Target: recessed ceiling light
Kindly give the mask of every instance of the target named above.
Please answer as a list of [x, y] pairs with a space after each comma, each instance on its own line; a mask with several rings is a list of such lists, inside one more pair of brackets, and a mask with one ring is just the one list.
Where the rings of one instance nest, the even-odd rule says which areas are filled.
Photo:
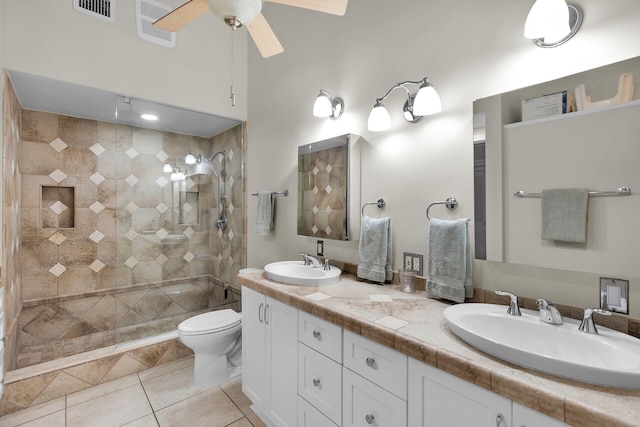
[[146, 114], [141, 114], [141, 118], [145, 120], [151, 121], [155, 121], [158, 120], [158, 116], [157, 116], [153, 114], [145, 113]]

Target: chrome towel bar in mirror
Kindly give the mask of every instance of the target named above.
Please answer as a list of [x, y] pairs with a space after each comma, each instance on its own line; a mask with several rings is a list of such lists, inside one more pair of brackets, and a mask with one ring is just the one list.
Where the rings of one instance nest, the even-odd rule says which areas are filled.
[[384, 200], [379, 198], [377, 202], [366, 202], [362, 205], [361, 212], [363, 217], [364, 215], [364, 210], [365, 206], [370, 205], [374, 205], [375, 203], [379, 209], [383, 209], [384, 208], [386, 204]]
[[[285, 190], [278, 192], [272, 192], [272, 195], [283, 195], [284, 197], [288, 197], [289, 192], [288, 189], [285, 189]], [[258, 196], [259, 193], [253, 193], [250, 195], [254, 196]]]
[[[590, 197], [595, 196], [626, 196], [631, 195], [631, 190], [629, 187], [623, 186], [614, 191], [589, 191], [588, 193]], [[514, 193], [514, 197], [525, 198], [527, 197], [532, 198], [540, 198], [542, 193], [528, 193], [524, 191], [518, 191]]]

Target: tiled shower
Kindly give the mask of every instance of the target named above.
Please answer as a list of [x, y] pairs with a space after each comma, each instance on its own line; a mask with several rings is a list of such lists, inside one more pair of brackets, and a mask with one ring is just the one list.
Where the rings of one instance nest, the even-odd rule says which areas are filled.
[[[5, 306], [7, 317], [5, 362], [8, 370], [22, 368], [43, 362], [176, 329], [179, 322], [195, 314], [213, 309], [232, 308], [240, 312], [240, 293], [235, 284], [235, 276], [244, 263], [243, 160], [244, 127], [239, 125], [211, 138], [198, 137], [119, 124], [22, 109], [9, 83], [5, 87], [4, 211], [5, 235], [3, 271]], [[193, 175], [183, 159], [187, 153], [207, 155], [225, 150], [220, 176], [222, 183], [221, 205], [228, 219], [228, 226], [224, 230], [216, 228], [216, 184], [214, 176]], [[167, 163], [186, 171], [186, 179], [174, 180], [162, 167]]]

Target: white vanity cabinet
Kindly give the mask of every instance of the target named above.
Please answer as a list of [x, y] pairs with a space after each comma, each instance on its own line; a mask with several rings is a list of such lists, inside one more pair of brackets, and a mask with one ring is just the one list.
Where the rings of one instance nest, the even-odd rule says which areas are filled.
[[511, 400], [503, 397], [422, 362], [410, 358], [409, 363], [409, 395], [408, 408], [409, 426], [416, 427], [466, 426], [489, 427], [512, 427], [511, 412]]
[[242, 287], [242, 315], [243, 377], [242, 390], [254, 404], [252, 408], [259, 416], [267, 418], [274, 425], [280, 427], [295, 427], [297, 423], [297, 356], [298, 310], [246, 287]]

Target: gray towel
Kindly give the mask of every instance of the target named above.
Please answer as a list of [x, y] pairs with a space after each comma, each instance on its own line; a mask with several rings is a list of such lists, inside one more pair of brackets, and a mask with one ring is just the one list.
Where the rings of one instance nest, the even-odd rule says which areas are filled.
[[364, 216], [362, 221], [359, 245], [359, 263], [357, 269], [357, 276], [361, 278], [381, 283], [392, 279], [392, 254], [391, 223], [390, 218], [384, 218], [376, 219]]
[[464, 302], [465, 298], [473, 298], [472, 270], [468, 224], [468, 219], [453, 220], [455, 221], [431, 219], [429, 225], [428, 259], [427, 278], [427, 292], [434, 296], [457, 302]]
[[541, 239], [581, 243], [586, 242], [587, 226], [588, 196], [588, 190], [583, 188], [568, 189], [555, 189], [543, 190], [541, 194]]
[[265, 236], [269, 235], [270, 230], [274, 228], [274, 201], [273, 192], [269, 191], [260, 191], [258, 194], [258, 200], [257, 215], [255, 229], [256, 233]]

